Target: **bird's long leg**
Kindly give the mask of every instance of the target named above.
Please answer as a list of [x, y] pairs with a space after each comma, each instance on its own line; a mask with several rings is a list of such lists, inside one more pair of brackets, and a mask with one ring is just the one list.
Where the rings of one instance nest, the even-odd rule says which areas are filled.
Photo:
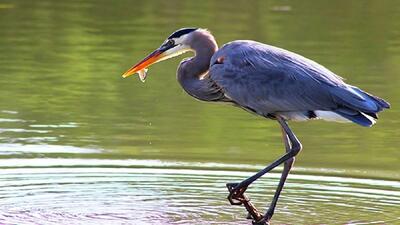
[[[244, 193], [249, 185], [259, 178], [279, 165], [291, 159], [298, 154], [302, 148], [301, 144], [295, 135], [291, 130], [284, 119], [278, 116], [277, 119], [280, 124], [282, 129], [286, 135], [290, 142], [291, 146], [289, 151], [284, 155], [260, 171], [252, 176], [248, 178], [237, 184], [226, 184], [230, 192], [228, 196], [228, 200], [229, 200], [231, 204], [236, 205], [244, 204], [248, 202], [248, 198], [244, 197]], [[287, 176], [286, 174], [284, 179], [281, 178], [281, 180], [277, 190], [278, 194], [276, 193], [273, 200], [271, 206], [275, 207], [277, 199], [278, 199], [279, 195]], [[288, 173], [290, 169], [284, 169], [284, 173]], [[266, 224], [266, 223], [260, 220], [260, 224]], [[248, 210], [251, 215], [255, 213]], [[258, 223], [256, 219], [256, 224]], [[286, 141], [285, 144], [286, 147]]]
[[[264, 217], [266, 221], [269, 221], [272, 217], [281, 192], [282, 190], [288, 175], [294, 163], [296, 157], [292, 157], [284, 162], [284, 166], [279, 183], [271, 203]], [[291, 148], [291, 144], [289, 139], [288, 136], [283, 128], [282, 129], [282, 136], [285, 147], [286, 153], [290, 152]]]
[[[268, 209], [268, 210], [264, 216], [264, 218], [260, 218], [258, 214], [257, 216], [259, 221], [263, 219], [267, 221], [269, 221], [272, 217], [279, 197], [284, 185], [288, 175], [294, 163], [295, 159], [295, 157], [293, 157], [284, 162], [284, 167], [280, 180], [273, 198], [269, 208]], [[289, 152], [291, 148], [291, 144], [286, 133], [282, 127], [281, 129], [282, 135], [282, 139], [284, 143], [285, 148], [285, 152], [287, 153]], [[249, 212], [248, 218], [250, 219], [254, 219], [257, 221], [256, 217], [254, 216]]]

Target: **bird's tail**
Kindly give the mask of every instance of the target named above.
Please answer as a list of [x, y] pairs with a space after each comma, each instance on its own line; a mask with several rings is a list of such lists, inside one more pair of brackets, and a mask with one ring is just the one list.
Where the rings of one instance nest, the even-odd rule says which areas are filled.
[[333, 111], [336, 113], [347, 119], [356, 123], [363, 126], [371, 126], [375, 123], [378, 118], [377, 113], [387, 108], [390, 108], [390, 104], [386, 101], [376, 96], [374, 96], [356, 87], [352, 86], [347, 86], [344, 90], [343, 88], [333, 89], [332, 94], [334, 99], [340, 107]]

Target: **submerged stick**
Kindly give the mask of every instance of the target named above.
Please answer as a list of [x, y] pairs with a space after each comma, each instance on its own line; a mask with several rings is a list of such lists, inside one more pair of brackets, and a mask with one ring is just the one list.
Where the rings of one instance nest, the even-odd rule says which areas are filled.
[[253, 220], [252, 223], [254, 225], [269, 225], [269, 223], [268, 222], [264, 220], [264, 216], [259, 212], [255, 206], [250, 200], [247, 195], [246, 196], [243, 192], [242, 196], [241, 201], [244, 206]]

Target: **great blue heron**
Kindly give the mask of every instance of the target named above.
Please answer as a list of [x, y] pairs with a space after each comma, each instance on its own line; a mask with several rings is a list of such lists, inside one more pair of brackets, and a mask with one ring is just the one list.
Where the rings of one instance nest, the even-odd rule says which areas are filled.
[[[227, 102], [251, 112], [266, 118], [277, 120], [281, 127], [286, 153], [281, 157], [254, 175], [238, 183], [227, 183], [229, 192], [228, 199], [232, 205], [244, 205], [249, 213], [249, 218], [253, 219], [253, 224], [268, 224], [272, 217], [280, 194], [296, 156], [302, 150], [302, 145], [288, 125], [286, 121], [303, 121], [313, 119], [322, 119], [330, 121], [343, 121], [352, 122], [367, 127], [372, 126], [377, 118], [377, 113], [390, 107], [389, 103], [358, 88], [345, 83], [343, 79], [318, 63], [292, 52], [276, 47], [249, 40], [240, 40], [227, 43], [219, 49], [213, 35], [205, 29], [193, 28], [183, 28], [172, 33], [160, 47], [123, 74], [123, 78], [138, 72], [142, 80], [146, 76], [144, 70], [152, 64], [191, 51], [195, 52], [195, 56], [184, 60], [180, 64], [177, 71], [177, 79], [187, 93], [197, 99], [210, 102]], [[250, 184], [282, 163], [284, 166], [278, 186], [269, 208], [264, 215], [260, 214], [244, 193]]]

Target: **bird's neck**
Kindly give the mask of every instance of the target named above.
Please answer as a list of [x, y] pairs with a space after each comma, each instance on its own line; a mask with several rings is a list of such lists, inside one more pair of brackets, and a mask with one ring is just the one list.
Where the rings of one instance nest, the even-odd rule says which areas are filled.
[[208, 71], [210, 66], [210, 61], [215, 52], [219, 49], [213, 36], [211, 34], [208, 36], [203, 36], [197, 40], [193, 42], [194, 44], [189, 47], [195, 52], [195, 56], [186, 60], [182, 61], [178, 69], [177, 74], [177, 78], [179, 82], [185, 91], [189, 94], [199, 99], [204, 100], [202, 96], [203, 95], [202, 90], [205, 86], [204, 82], [206, 82], [204, 78]]
[[218, 49], [217, 43], [212, 36], [210, 38], [204, 39], [200, 42], [196, 42], [194, 45], [189, 47], [195, 52], [195, 56], [186, 60], [182, 62], [180, 67], [178, 71], [183, 70], [177, 75], [187, 78], [199, 78], [205, 73], [209, 70], [210, 60], [213, 55]]

